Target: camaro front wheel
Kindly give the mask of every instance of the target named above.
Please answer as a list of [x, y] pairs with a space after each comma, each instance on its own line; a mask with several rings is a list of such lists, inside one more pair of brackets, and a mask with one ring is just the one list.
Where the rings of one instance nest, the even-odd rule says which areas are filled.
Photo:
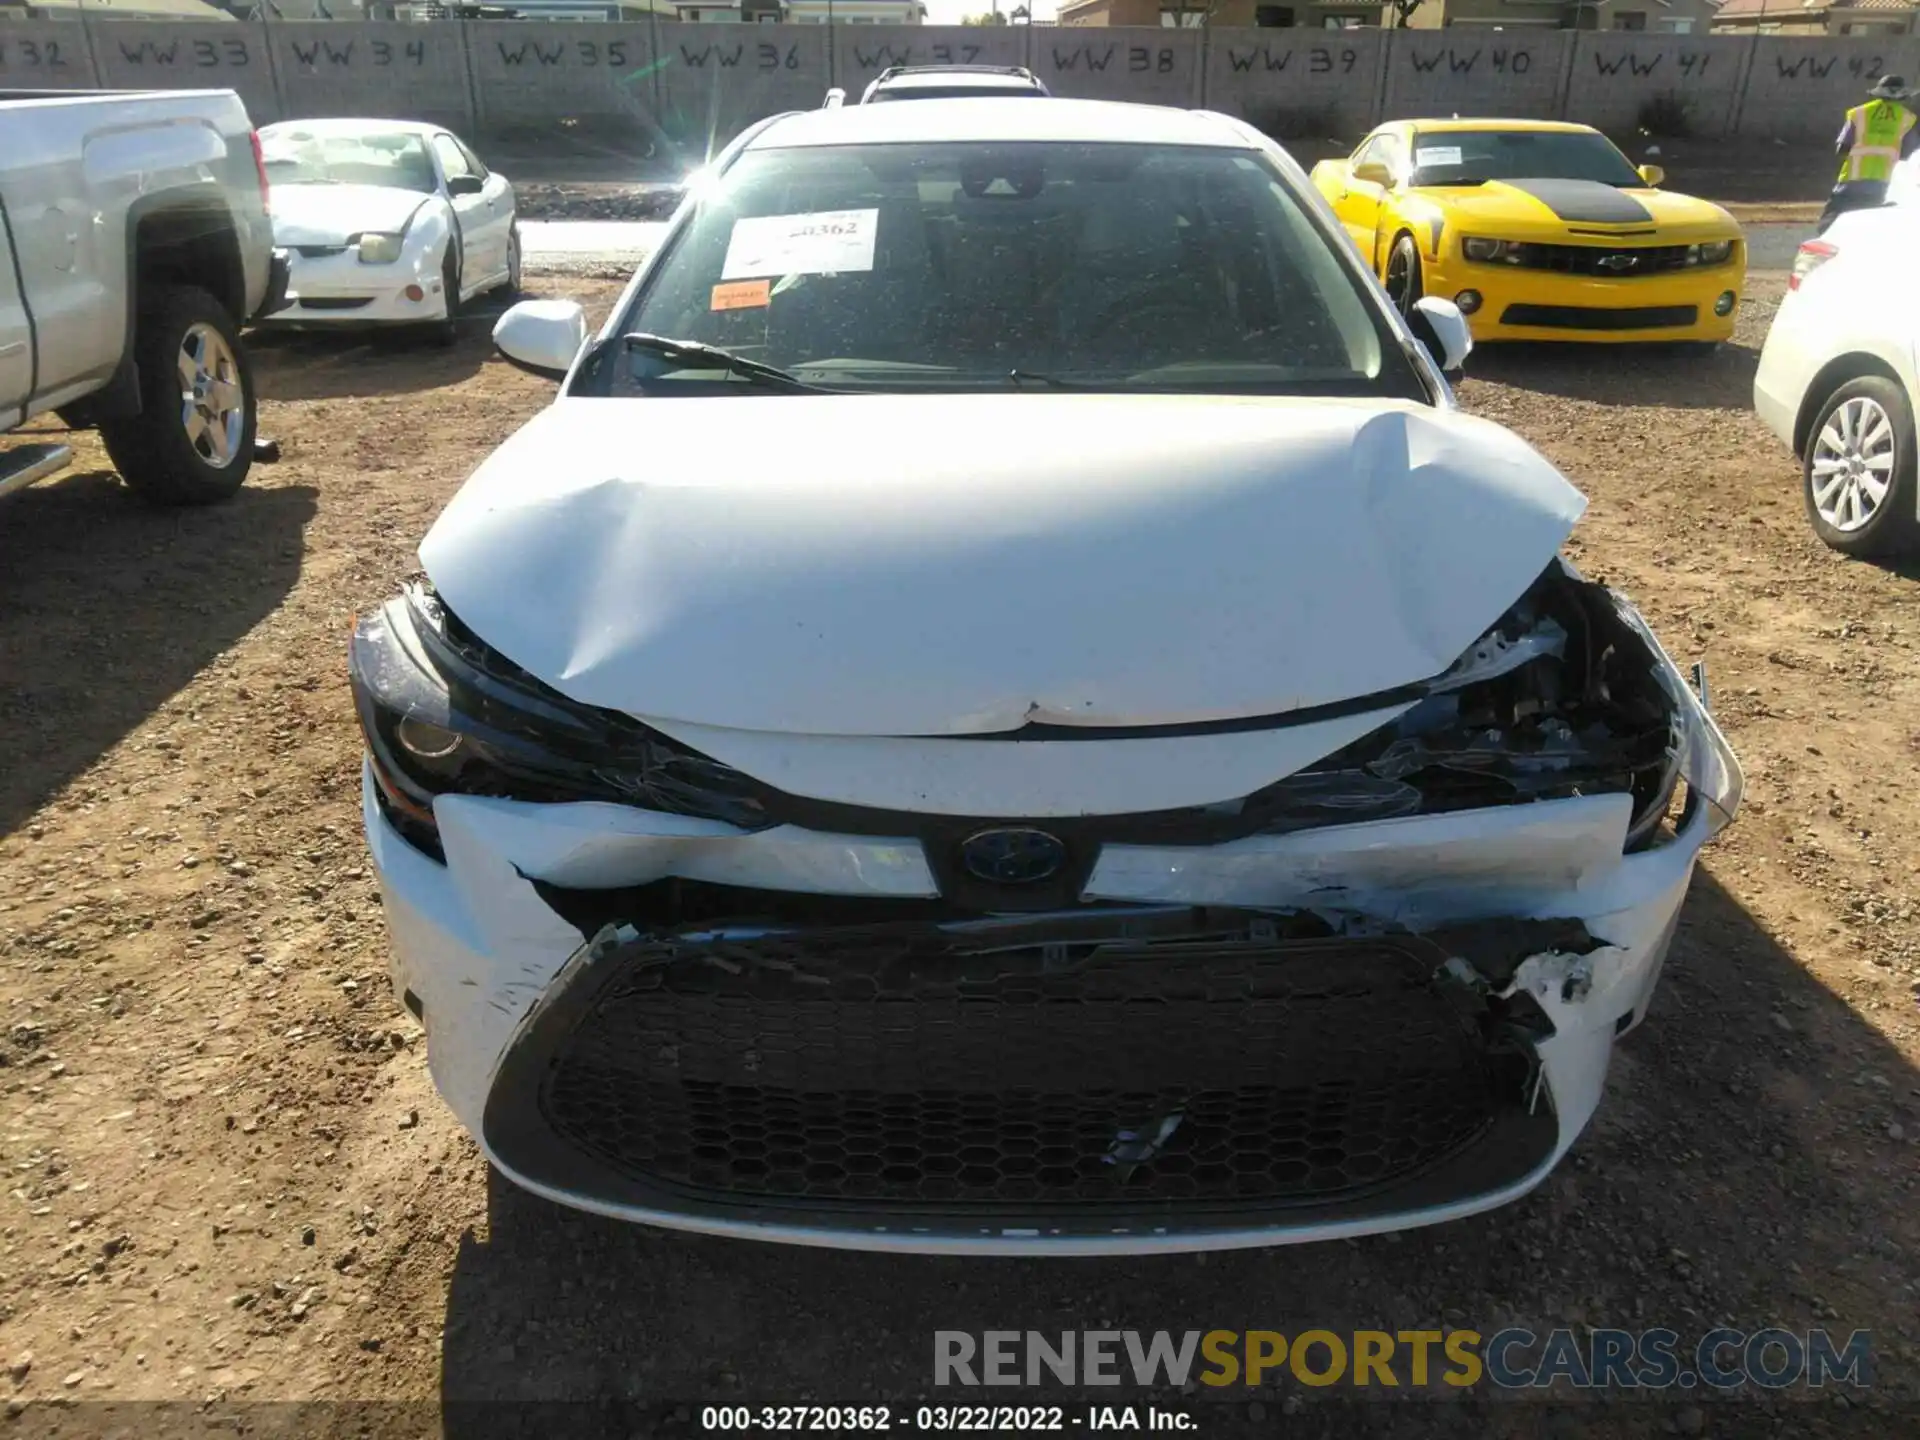
[[1424, 294], [1421, 261], [1413, 237], [1403, 234], [1396, 241], [1388, 259], [1385, 281], [1386, 291], [1398, 309], [1404, 314], [1411, 314], [1414, 305]]
[[1915, 425], [1911, 407], [1900, 384], [1877, 375], [1850, 380], [1827, 399], [1810, 432], [1803, 465], [1803, 492], [1809, 518], [1817, 534], [1830, 547], [1851, 555], [1884, 555], [1909, 547], [1915, 538], [1916, 472]]

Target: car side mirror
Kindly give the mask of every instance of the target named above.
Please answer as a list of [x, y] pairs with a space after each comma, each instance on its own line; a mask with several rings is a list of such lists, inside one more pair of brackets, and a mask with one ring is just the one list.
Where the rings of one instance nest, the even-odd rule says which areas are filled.
[[480, 177], [472, 175], [450, 176], [447, 183], [448, 193], [452, 196], [465, 196], [482, 194], [484, 189], [484, 182]]
[[1408, 319], [1412, 332], [1444, 374], [1450, 376], [1460, 373], [1473, 345], [1470, 328], [1464, 314], [1453, 301], [1435, 297], [1424, 297], [1416, 302]]
[[1361, 183], [1378, 185], [1390, 189], [1394, 182], [1394, 176], [1389, 167], [1379, 162], [1369, 161], [1354, 166], [1352, 172], [1352, 180]]
[[1665, 177], [1665, 171], [1661, 166], [1649, 164], [1638, 167], [1638, 175], [1649, 188], [1658, 187], [1663, 181]]
[[493, 341], [503, 356], [518, 367], [549, 378], [564, 378], [587, 340], [587, 323], [582, 305], [568, 300], [529, 300], [515, 304], [503, 314], [492, 331]]

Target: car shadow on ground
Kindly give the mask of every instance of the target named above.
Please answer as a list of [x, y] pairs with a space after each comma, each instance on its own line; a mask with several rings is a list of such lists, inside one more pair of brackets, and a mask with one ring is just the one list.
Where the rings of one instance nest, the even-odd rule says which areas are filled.
[[0, 509], [0, 724], [5, 736], [0, 765], [0, 835], [9, 834], [283, 602], [300, 573], [304, 529], [315, 513], [317, 494], [311, 487], [247, 485], [227, 502], [205, 508], [166, 510], [140, 503], [108, 470], [76, 474], [10, 497]]
[[1647, 345], [1582, 345], [1567, 343], [1501, 342], [1476, 347], [1465, 364], [1466, 382], [1481, 380], [1606, 406], [1659, 406], [1694, 409], [1751, 409], [1758, 352], [1736, 344], [1724, 344], [1708, 354]]
[[[1218, 1255], [1056, 1261], [872, 1255], [683, 1236], [619, 1224], [550, 1205], [493, 1176], [487, 1236], [465, 1235], [451, 1282], [443, 1346], [442, 1421], [449, 1440], [527, 1433], [698, 1433], [703, 1404], [892, 1403], [897, 1416], [922, 1403], [1169, 1403], [1194, 1411], [1205, 1433], [1351, 1433], [1353, 1390], [1305, 1388], [1289, 1378], [1262, 1393], [1197, 1386], [1193, 1393], [933, 1389], [935, 1330], [1385, 1330], [1667, 1326], [1682, 1335], [1682, 1354], [1713, 1326], [1895, 1330], [1912, 1298], [1911, 1154], [1885, 1131], [1917, 1077], [1855, 1010], [1812, 978], [1710, 874], [1697, 877], [1650, 1020], [1618, 1050], [1602, 1113], [1555, 1175], [1522, 1202], [1487, 1215], [1391, 1237]], [[1615, 1397], [1619, 1404], [1550, 1404], [1438, 1386], [1419, 1404], [1362, 1404], [1371, 1434], [1509, 1436], [1701, 1433], [1693, 1392]], [[1887, 1415], [1840, 1409], [1832, 1393], [1706, 1401], [1709, 1434], [1892, 1434]]]
[[455, 387], [476, 373], [494, 353], [490, 331], [511, 301], [491, 294], [468, 302], [459, 321], [456, 339], [450, 345], [439, 338], [433, 327], [309, 329], [257, 327], [248, 332], [247, 341], [259, 391], [265, 400], [288, 402], [413, 393]]

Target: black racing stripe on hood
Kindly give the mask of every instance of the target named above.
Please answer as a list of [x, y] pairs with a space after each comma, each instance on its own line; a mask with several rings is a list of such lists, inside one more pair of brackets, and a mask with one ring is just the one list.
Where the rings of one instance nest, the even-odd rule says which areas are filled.
[[1593, 181], [1561, 179], [1512, 179], [1501, 182], [1541, 201], [1563, 221], [1581, 223], [1619, 224], [1644, 224], [1654, 217], [1637, 199], [1609, 185]]

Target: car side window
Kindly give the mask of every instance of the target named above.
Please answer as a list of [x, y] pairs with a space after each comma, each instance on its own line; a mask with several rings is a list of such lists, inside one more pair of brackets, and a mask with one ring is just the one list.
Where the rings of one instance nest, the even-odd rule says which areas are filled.
[[1351, 157], [1350, 164], [1355, 167], [1369, 162], [1382, 161], [1379, 148], [1388, 137], [1384, 134], [1377, 134], [1368, 138]]
[[483, 178], [484, 172], [471, 163], [465, 151], [450, 135], [436, 134], [432, 141], [436, 156], [448, 181], [464, 176]]
[[465, 160], [472, 173], [483, 180], [489, 177], [489, 170], [466, 144], [457, 138], [453, 138], [453, 142]]
[[1372, 158], [1378, 163], [1385, 165], [1396, 178], [1404, 177], [1407, 170], [1405, 147], [1397, 135], [1383, 134], [1376, 138]]

